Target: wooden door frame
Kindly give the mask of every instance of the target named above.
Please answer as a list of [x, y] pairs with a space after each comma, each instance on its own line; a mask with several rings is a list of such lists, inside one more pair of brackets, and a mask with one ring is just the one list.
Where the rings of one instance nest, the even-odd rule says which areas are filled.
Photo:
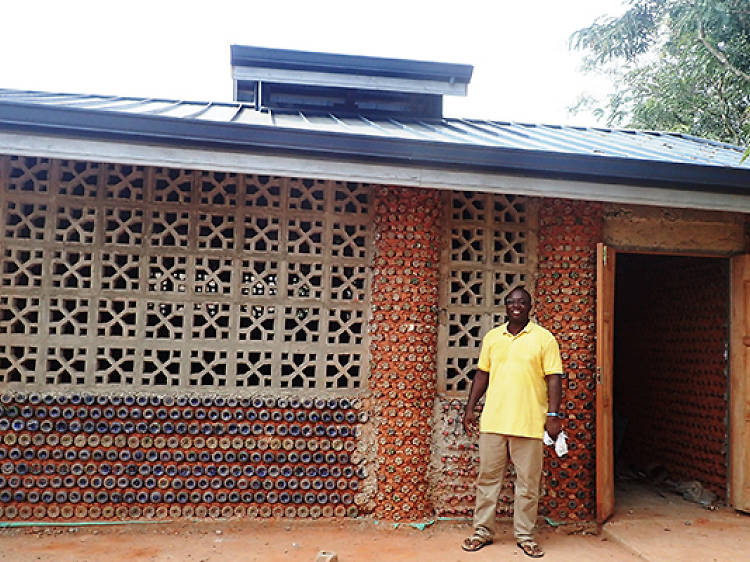
[[750, 255], [737, 255], [730, 260], [730, 334], [729, 347], [729, 408], [728, 503], [736, 509], [750, 513], [750, 449], [746, 446], [750, 435], [750, 382], [748, 378], [750, 337]]
[[603, 523], [614, 513], [613, 392], [614, 324], [614, 317], [616, 258], [617, 250], [603, 243], [598, 243], [596, 257], [596, 335], [597, 339], [596, 352], [596, 480], [595, 484], [596, 494], [596, 519], [599, 524]]
[[[603, 328], [599, 322], [610, 322], [612, 340], [603, 344], [597, 340], [596, 371], [597, 383], [596, 416], [597, 423], [595, 488], [597, 493], [596, 506], [596, 518], [599, 523], [606, 521], [614, 511], [614, 455], [612, 405], [606, 401], [613, 398], [614, 366], [614, 329], [615, 319], [614, 300], [617, 294], [614, 279], [616, 275], [616, 255], [621, 254], [652, 255], [668, 257], [688, 257], [722, 259], [728, 262], [728, 292], [729, 308], [727, 312], [728, 331], [727, 336], [730, 352], [727, 362], [730, 375], [727, 385], [729, 396], [727, 405], [728, 421], [727, 427], [730, 453], [727, 458], [729, 494], [727, 498], [733, 506], [738, 506], [738, 482], [742, 479], [743, 461], [746, 452], [750, 466], [750, 452], [740, 450], [741, 444], [734, 443], [733, 436], [736, 432], [739, 416], [744, 422], [745, 408], [738, 408], [744, 390], [750, 388], [743, 378], [734, 374], [739, 368], [733, 348], [737, 348], [737, 342], [742, 343], [746, 322], [750, 334], [750, 303], [734, 303], [736, 287], [739, 282], [734, 256], [695, 252], [673, 252], [621, 248], [600, 242], [597, 246], [597, 335]], [[611, 260], [613, 269], [611, 283], [612, 302], [610, 311], [600, 310], [602, 303], [599, 291], [601, 287], [599, 278], [603, 252]], [[605, 390], [604, 400], [600, 399], [600, 390]], [[749, 474], [743, 480], [750, 480]], [[602, 412], [606, 417], [601, 420]], [[750, 259], [746, 267], [750, 268]], [[601, 385], [609, 385], [606, 389]], [[749, 363], [745, 368], [750, 369]], [[599, 434], [603, 429], [604, 435]], [[604, 371], [609, 368], [609, 373]]]

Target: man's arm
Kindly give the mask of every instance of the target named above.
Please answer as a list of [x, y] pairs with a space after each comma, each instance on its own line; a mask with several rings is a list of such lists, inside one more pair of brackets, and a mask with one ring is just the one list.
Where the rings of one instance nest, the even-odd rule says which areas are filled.
[[489, 380], [489, 373], [480, 369], [476, 369], [470, 390], [469, 398], [465, 407], [463, 419], [463, 426], [465, 431], [468, 435], [472, 435], [477, 425], [476, 419], [475, 408], [478, 401], [484, 394], [487, 388]]
[[[559, 412], [562, 391], [561, 378], [561, 374], [546, 375], [548, 391], [548, 412]], [[561, 429], [561, 421], [559, 417], [547, 417], [545, 428], [552, 439], [556, 439]]]

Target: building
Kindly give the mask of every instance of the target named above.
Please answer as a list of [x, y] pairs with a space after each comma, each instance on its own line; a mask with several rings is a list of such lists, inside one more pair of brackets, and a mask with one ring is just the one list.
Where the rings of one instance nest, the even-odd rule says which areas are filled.
[[747, 214], [750, 210], [750, 169], [738, 147], [677, 134], [442, 118], [442, 95], [465, 95], [471, 66], [232, 46], [235, 104], [0, 90], [0, 264], [1, 518], [8, 520], [143, 519], [248, 516], [308, 517], [369, 515], [390, 521], [465, 514], [473, 507], [474, 448], [459, 429], [462, 406], [483, 332], [503, 318], [503, 296], [523, 284], [535, 295], [535, 317], [559, 337], [565, 363], [564, 402], [570, 454], [546, 457], [542, 513], [557, 521], [605, 519], [614, 507], [614, 450], [625, 464], [663, 466], [674, 478], [697, 481], [739, 509], [750, 509], [748, 417]]

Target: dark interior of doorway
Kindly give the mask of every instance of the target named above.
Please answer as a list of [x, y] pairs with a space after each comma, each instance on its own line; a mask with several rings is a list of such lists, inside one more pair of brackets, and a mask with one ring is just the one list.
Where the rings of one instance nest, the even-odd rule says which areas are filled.
[[615, 506], [625, 503], [622, 495], [639, 486], [662, 495], [679, 494], [691, 501], [705, 504], [725, 501], [727, 492], [727, 462], [729, 263], [727, 259], [698, 257], [617, 253], [615, 292], [614, 402]]

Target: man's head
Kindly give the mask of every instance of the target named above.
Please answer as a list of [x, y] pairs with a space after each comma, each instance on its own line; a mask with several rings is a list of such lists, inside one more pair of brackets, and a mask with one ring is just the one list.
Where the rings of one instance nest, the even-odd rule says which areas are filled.
[[531, 309], [531, 295], [524, 287], [517, 287], [505, 296], [505, 302], [506, 312], [509, 322], [523, 324], [528, 322]]

